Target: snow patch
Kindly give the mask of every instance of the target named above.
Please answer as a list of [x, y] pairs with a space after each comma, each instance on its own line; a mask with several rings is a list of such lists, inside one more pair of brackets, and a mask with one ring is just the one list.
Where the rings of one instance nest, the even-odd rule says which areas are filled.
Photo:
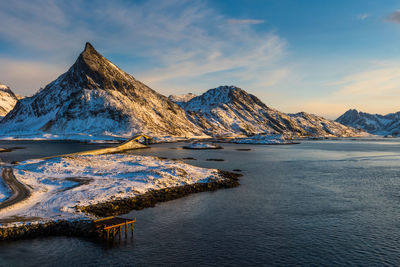
[[235, 139], [231, 141], [232, 143], [245, 144], [292, 144], [293, 142], [289, 140], [287, 140], [281, 135], [255, 135], [255, 136], [244, 138]]
[[210, 143], [191, 143], [187, 145], [182, 148], [191, 149], [221, 149], [222, 147], [218, 145]]

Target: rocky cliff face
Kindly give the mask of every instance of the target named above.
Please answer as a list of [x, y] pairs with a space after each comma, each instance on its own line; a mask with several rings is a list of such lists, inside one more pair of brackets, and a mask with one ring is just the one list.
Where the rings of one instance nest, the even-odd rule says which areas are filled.
[[202, 134], [202, 131], [188, 120], [184, 110], [164, 96], [156, 92], [130, 75], [121, 70], [97, 52], [91, 44], [87, 43], [84, 50], [70, 69], [33, 96], [25, 98], [18, 102], [16, 106], [3, 120], [0, 125], [0, 134], [6, 134], [25, 133], [29, 134], [34, 133], [73, 134], [114, 135], [130, 136], [136, 133], [146, 133], [154, 135], [166, 135], [181, 136]]
[[342, 124], [356, 128], [361, 129], [372, 134], [381, 135], [389, 135], [400, 136], [400, 112], [387, 114], [388, 115], [372, 114], [358, 111], [354, 109], [350, 109], [338, 118], [337, 117], [336, 121]]
[[17, 96], [12, 92], [8, 86], [1, 84], [0, 85], [0, 119], [8, 114], [9, 111], [13, 109], [18, 100]]
[[278, 111], [267, 106], [256, 97], [235, 86], [223, 86], [209, 90], [203, 94], [193, 98], [189, 101], [181, 104], [187, 113], [192, 122], [205, 130], [208, 135], [221, 135], [242, 134], [249, 135], [261, 133], [278, 134], [283, 134], [293, 136], [358, 136], [360, 133], [356, 130], [311, 114], [301, 113], [289, 115]]

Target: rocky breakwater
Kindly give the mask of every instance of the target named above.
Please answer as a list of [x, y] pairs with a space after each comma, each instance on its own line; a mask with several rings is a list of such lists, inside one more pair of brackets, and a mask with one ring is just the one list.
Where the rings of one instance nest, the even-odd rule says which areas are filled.
[[97, 237], [97, 234], [93, 227], [92, 220], [77, 220], [73, 221], [61, 220], [60, 221], [56, 221], [33, 223], [28, 223], [20, 225], [15, 225], [11, 227], [0, 227], [0, 241], [11, 240], [23, 239], [47, 236], [65, 236], [86, 237], [93, 238]]
[[125, 214], [133, 210], [140, 210], [149, 207], [154, 207], [159, 202], [164, 202], [180, 198], [188, 195], [194, 193], [209, 191], [225, 188], [232, 188], [240, 185], [238, 178], [243, 175], [235, 173], [219, 170], [219, 172], [221, 179], [211, 181], [207, 183], [198, 183], [162, 189], [149, 191], [141, 195], [130, 198], [117, 199], [87, 206], [76, 206], [77, 209], [86, 213], [101, 217], [116, 215]]
[[31, 222], [22, 222], [12, 225], [13, 223], [4, 221], [4, 226], [0, 228], [0, 241], [24, 239], [47, 236], [66, 236], [83, 237], [95, 239], [100, 238], [99, 234], [94, 227], [91, 217], [105, 217], [113, 215], [125, 214], [133, 210], [140, 210], [149, 207], [153, 207], [159, 202], [164, 202], [180, 198], [188, 195], [194, 193], [209, 191], [225, 188], [232, 188], [239, 185], [239, 178], [241, 174], [218, 170], [219, 178], [211, 180], [206, 183], [197, 183], [165, 188], [156, 190], [151, 190], [143, 194], [129, 198], [117, 199], [91, 205], [87, 206], [76, 206], [76, 209], [87, 214], [86, 218], [74, 220], [63, 220], [41, 221], [41, 218], [23, 218], [20, 220], [16, 219], [15, 221], [33, 221]]

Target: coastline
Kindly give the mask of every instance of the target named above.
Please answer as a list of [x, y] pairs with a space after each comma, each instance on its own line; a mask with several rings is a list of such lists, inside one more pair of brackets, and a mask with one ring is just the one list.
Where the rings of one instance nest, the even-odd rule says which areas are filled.
[[240, 185], [238, 177], [243, 175], [226, 171], [218, 170], [223, 179], [213, 181], [206, 183], [197, 183], [180, 186], [166, 188], [149, 191], [143, 194], [134, 197], [114, 200], [108, 201], [87, 206], [77, 206], [76, 208], [80, 211], [100, 217], [102, 217], [125, 214], [133, 210], [139, 210], [150, 207], [154, 207], [157, 203], [164, 202], [184, 197], [190, 194], [209, 191], [214, 191], [218, 189], [236, 187]]
[[[150, 207], [154, 207], [158, 203], [173, 200], [184, 197], [191, 194], [227, 188], [231, 188], [239, 186], [239, 178], [241, 174], [226, 171], [218, 170], [223, 179], [216, 180], [206, 183], [198, 183], [149, 191], [143, 194], [130, 198], [112, 200], [87, 206], [75, 206], [76, 209], [89, 215], [93, 215], [97, 217], [102, 217], [125, 214], [133, 210], [139, 210]], [[33, 223], [25, 223], [19, 226], [0, 227], [0, 241], [6, 241], [31, 238], [43, 236], [70, 236], [90, 238], [94, 238], [98, 237], [92, 225], [92, 220], [88, 219], [79, 219], [77, 220], [57, 220]]]

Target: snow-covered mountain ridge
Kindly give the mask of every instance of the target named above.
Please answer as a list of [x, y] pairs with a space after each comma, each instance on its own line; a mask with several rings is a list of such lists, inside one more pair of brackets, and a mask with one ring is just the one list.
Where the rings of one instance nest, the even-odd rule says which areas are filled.
[[359, 111], [354, 109], [350, 109], [342, 115], [335, 120], [342, 124], [350, 126], [356, 128], [361, 129], [372, 134], [381, 135], [387, 135], [400, 136], [400, 112], [387, 114], [388, 115], [372, 114]]
[[188, 120], [184, 110], [164, 96], [156, 92], [120, 69], [97, 52], [91, 44], [87, 43], [84, 50], [70, 69], [33, 96], [25, 98], [19, 101], [16, 106], [3, 120], [0, 124], [0, 134], [9, 135], [47, 133], [56, 134], [81, 134], [131, 136], [137, 133], [145, 133], [155, 135], [192, 136], [202, 135], [202, 131]]
[[315, 115], [305, 113], [291, 114], [286, 114], [271, 108], [267, 106], [255, 96], [235, 86], [222, 86], [217, 88], [211, 89], [199, 96], [193, 98], [189, 101], [180, 105], [186, 110], [189, 117], [193, 123], [204, 129], [207, 134], [212, 135], [220, 135], [222, 136], [236, 134], [250, 135], [263, 133], [272, 134], [282, 134], [301, 137], [308, 136], [323, 136], [330, 137], [337, 136], [341, 137], [356, 136], [363, 135], [358, 131], [351, 128]]
[[22, 137], [37, 136], [60, 139], [67, 136], [90, 136], [89, 139], [100, 136], [117, 137], [128, 137], [140, 133], [159, 138], [167, 136], [178, 137], [214, 136], [235, 136], [261, 134], [282, 134], [295, 137], [312, 136], [338, 136], [345, 137], [362, 135], [359, 131], [325, 119], [318, 116], [305, 113], [287, 114], [268, 107], [256, 97], [235, 86], [221, 86], [210, 90], [199, 96], [192, 94], [166, 97], [153, 90], [116, 66], [96, 51], [91, 44], [87, 43], [84, 50], [67, 72], [63, 74], [34, 95], [18, 101], [14, 109], [8, 113], [0, 123], [0, 137]]
[[1, 84], [0, 85], [0, 119], [6, 115], [9, 111], [13, 109], [18, 100], [17, 96], [12, 92], [8, 86]]

